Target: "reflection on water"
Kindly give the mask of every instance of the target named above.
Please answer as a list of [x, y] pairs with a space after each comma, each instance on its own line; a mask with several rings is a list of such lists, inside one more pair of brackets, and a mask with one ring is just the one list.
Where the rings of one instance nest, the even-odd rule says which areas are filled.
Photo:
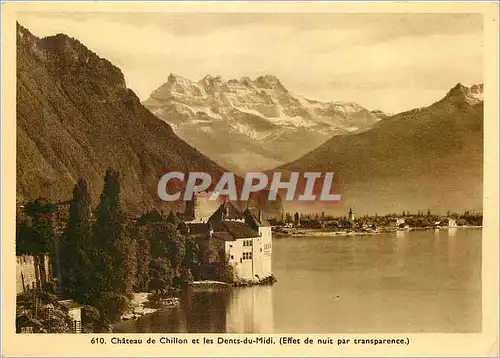
[[254, 286], [251, 287], [201, 291], [193, 291], [185, 292], [181, 298], [180, 308], [166, 308], [154, 314], [142, 317], [135, 321], [127, 321], [116, 326], [114, 330], [118, 332], [152, 332], [156, 333], [165, 332], [214, 333], [273, 333], [273, 313], [272, 286]]
[[273, 333], [273, 315], [272, 286], [254, 286], [246, 288], [238, 288], [233, 290], [229, 306], [228, 307], [226, 317], [226, 333]]
[[186, 317], [188, 332], [199, 333], [212, 333], [225, 332], [226, 328], [226, 315], [230, 294], [229, 290], [221, 290], [219, 291], [197, 292], [189, 292], [183, 297], [182, 304], [183, 311]]
[[216, 292], [188, 292], [182, 297], [180, 307], [165, 309], [158, 313], [118, 325], [115, 330], [122, 332], [195, 332], [260, 333], [304, 333], [437, 332], [481, 332], [481, 230], [465, 229], [444, 229], [433, 231], [401, 231], [370, 236], [330, 237], [298, 237], [273, 239], [273, 271], [279, 282], [272, 286], [235, 288], [231, 290]]

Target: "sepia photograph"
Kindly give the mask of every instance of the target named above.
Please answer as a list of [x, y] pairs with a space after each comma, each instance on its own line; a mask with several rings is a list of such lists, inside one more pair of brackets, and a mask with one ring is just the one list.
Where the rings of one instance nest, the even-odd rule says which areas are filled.
[[[15, 152], [7, 153], [15, 161], [15, 287], [15, 324], [15, 334], [96, 334], [109, 344], [139, 343], [140, 334], [161, 334], [162, 343], [182, 345], [192, 341], [177, 334], [217, 334], [214, 344], [241, 343], [239, 334], [253, 334], [255, 344], [292, 344], [294, 334], [321, 334], [315, 345], [342, 344], [331, 336], [381, 335], [380, 344], [409, 344], [410, 334], [480, 334], [484, 332], [484, 240], [498, 241], [498, 237], [483, 235], [487, 122], [498, 122], [498, 118], [485, 116], [487, 87], [484, 16], [480, 11], [434, 12], [303, 12], [227, 11], [197, 12], [111, 11], [82, 11], [53, 6], [53, 11], [27, 10], [15, 12], [15, 52], [2, 54], [15, 60], [15, 104], [12, 122]], [[354, 344], [377, 344], [362, 336]], [[276, 335], [291, 335], [287, 340], [272, 338]]]

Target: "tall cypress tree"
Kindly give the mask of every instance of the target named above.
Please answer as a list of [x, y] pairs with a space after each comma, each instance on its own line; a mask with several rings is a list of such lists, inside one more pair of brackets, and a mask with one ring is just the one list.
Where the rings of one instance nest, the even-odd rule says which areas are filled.
[[117, 296], [131, 294], [135, 283], [136, 273], [135, 241], [128, 234], [126, 224], [126, 218], [120, 204], [120, 192], [119, 173], [109, 168], [105, 174], [103, 191], [100, 198], [100, 202], [96, 210], [96, 215], [94, 227], [94, 245], [96, 249], [93, 262], [96, 268], [96, 276], [97, 292], [96, 303], [102, 303], [106, 305], [107, 298], [115, 303], [122, 302]]
[[91, 198], [85, 180], [80, 178], [73, 191], [73, 196], [70, 203], [68, 221], [61, 242], [61, 262], [62, 290], [64, 295], [68, 297], [72, 297], [81, 302], [87, 302], [92, 295], [93, 289], [93, 283], [95, 282], [94, 269], [91, 260], [93, 254], [92, 239], [91, 214]]
[[137, 256], [137, 266], [136, 281], [136, 285], [135, 289], [138, 291], [147, 291], [149, 286], [150, 279], [149, 274], [149, 267], [151, 259], [150, 232], [149, 227], [144, 225], [136, 228]]

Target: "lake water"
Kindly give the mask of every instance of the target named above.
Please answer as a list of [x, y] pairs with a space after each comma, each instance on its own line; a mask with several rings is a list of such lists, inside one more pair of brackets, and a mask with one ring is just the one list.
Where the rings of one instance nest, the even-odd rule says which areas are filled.
[[329, 237], [302, 237], [274, 238], [273, 243], [273, 271], [278, 281], [275, 285], [233, 289], [226, 292], [185, 293], [180, 308], [169, 308], [137, 320], [124, 322], [115, 327], [116, 332], [260, 333], [309, 333], [442, 332], [481, 332], [481, 229], [445, 229], [437, 231], [392, 232], [369, 236]]

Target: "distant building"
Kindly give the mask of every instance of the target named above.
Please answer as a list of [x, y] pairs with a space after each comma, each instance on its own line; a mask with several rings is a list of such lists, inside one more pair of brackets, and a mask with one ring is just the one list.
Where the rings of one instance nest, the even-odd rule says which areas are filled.
[[348, 217], [348, 221], [352, 224], [353, 224], [355, 220], [355, 216], [352, 211], [352, 207], [349, 211]]
[[453, 218], [448, 218], [448, 227], [457, 227], [457, 223], [456, 220], [452, 219]]
[[209, 199], [210, 193], [199, 193], [192, 204], [187, 205], [187, 212], [179, 215], [186, 226], [189, 235], [197, 241], [203, 254], [201, 260], [205, 267], [209, 267], [217, 259], [212, 253], [222, 251], [233, 268], [235, 281], [257, 281], [272, 276], [271, 264], [272, 260], [272, 237], [270, 224], [262, 219], [260, 209], [254, 210], [248, 208], [242, 212], [230, 201], [219, 203]]
[[392, 220], [393, 226], [397, 227], [401, 227], [400, 226], [405, 224], [405, 219], [403, 218], [396, 218]]

